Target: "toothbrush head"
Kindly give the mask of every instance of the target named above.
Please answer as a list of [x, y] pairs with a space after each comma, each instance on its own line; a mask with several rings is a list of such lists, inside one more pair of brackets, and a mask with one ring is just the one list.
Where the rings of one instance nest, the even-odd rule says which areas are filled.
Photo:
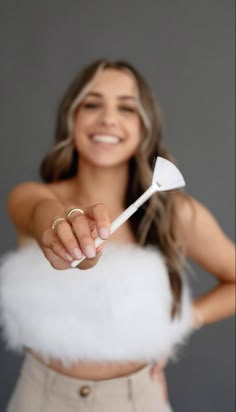
[[178, 169], [173, 163], [166, 159], [161, 157], [157, 157], [154, 169], [152, 181], [152, 185], [155, 186], [157, 191], [166, 191], [183, 187], [185, 186], [185, 182], [183, 177], [179, 170]]

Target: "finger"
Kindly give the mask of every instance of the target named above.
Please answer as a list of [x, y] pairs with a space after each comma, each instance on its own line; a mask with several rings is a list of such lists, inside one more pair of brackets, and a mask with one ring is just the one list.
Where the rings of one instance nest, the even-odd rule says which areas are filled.
[[99, 203], [89, 207], [86, 211], [86, 215], [95, 221], [98, 234], [101, 239], [106, 240], [109, 236], [111, 223], [109, 214], [104, 204], [100, 203]]
[[73, 257], [70, 255], [61, 242], [54, 230], [48, 230], [45, 236], [45, 233], [44, 236], [42, 246], [50, 249], [57, 255], [61, 258], [68, 262], [72, 262], [73, 261]]
[[150, 373], [151, 379], [157, 381], [161, 388], [162, 394], [165, 401], [168, 401], [168, 389], [164, 372], [162, 371], [164, 370], [159, 367], [157, 369], [157, 364], [156, 364], [151, 368]]
[[89, 223], [91, 234], [91, 235], [94, 240], [99, 236], [97, 231], [96, 227], [91, 227], [91, 224]]
[[45, 256], [50, 263], [53, 268], [59, 270], [67, 269], [71, 268], [70, 263], [65, 261], [65, 260], [55, 254], [52, 250], [48, 248], [44, 248], [43, 251]]
[[68, 262], [72, 262], [73, 261], [73, 257], [67, 251], [63, 245], [60, 240], [56, 235], [52, 240], [50, 246], [50, 247], [54, 254]]
[[152, 367], [151, 368], [150, 372], [154, 374], [157, 373], [157, 374], [163, 369], [164, 369], [167, 364], [168, 360], [168, 355], [163, 355], [158, 361], [158, 362], [153, 363]]
[[72, 215], [70, 219], [70, 223], [73, 231], [79, 244], [81, 250], [84, 255], [88, 258], [93, 258], [96, 256], [96, 252], [94, 242], [87, 217], [85, 215], [81, 214], [75, 214], [75, 216]]
[[[73, 259], [81, 259], [83, 255], [79, 244], [70, 224], [66, 221], [62, 221], [57, 224], [55, 231], [54, 229], [54, 233], [55, 232], [57, 236], [59, 241], [57, 245], [55, 241], [53, 250], [55, 250], [56, 255], [58, 250], [59, 252], [59, 245], [61, 244], [65, 249], [68, 253], [69, 255], [73, 257]], [[59, 256], [61, 256], [60, 253]]]
[[164, 373], [163, 372], [160, 378], [159, 377], [159, 382], [161, 386], [162, 392], [163, 397], [165, 401], [168, 401], [168, 390], [166, 381]]
[[96, 250], [96, 256], [93, 258], [89, 259], [87, 258], [77, 266], [80, 269], [85, 270], [90, 268], [96, 265], [102, 254], [103, 250], [103, 244], [99, 246], [98, 246]]
[[161, 369], [163, 369], [167, 364], [169, 355], [165, 355], [161, 357], [158, 363]]
[[158, 363], [154, 363], [151, 368], [150, 371], [150, 375], [152, 379], [156, 379], [156, 378], [159, 374], [161, 369], [160, 368]]
[[150, 373], [151, 377], [155, 379], [158, 376], [163, 373], [163, 370], [167, 363], [167, 356], [164, 357], [163, 357], [157, 362], [153, 363], [152, 368], [151, 366]]

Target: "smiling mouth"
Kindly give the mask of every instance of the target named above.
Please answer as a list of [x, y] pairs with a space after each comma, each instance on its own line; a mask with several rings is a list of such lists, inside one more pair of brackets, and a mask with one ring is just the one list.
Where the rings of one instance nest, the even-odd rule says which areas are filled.
[[122, 139], [117, 136], [111, 135], [106, 135], [96, 134], [91, 136], [92, 141], [99, 143], [111, 144], [115, 145], [121, 143]]

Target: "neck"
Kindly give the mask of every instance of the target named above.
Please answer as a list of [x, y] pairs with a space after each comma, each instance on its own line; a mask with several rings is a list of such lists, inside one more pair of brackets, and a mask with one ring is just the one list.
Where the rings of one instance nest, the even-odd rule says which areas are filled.
[[116, 214], [125, 208], [125, 198], [128, 180], [128, 163], [110, 167], [98, 167], [87, 163], [80, 157], [77, 175], [75, 181], [78, 203], [84, 206], [92, 205], [98, 203], [104, 203], [108, 209], [111, 215]]

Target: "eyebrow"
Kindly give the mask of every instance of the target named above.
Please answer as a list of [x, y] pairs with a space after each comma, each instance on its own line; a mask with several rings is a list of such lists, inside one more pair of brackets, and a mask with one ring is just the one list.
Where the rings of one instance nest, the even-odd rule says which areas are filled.
[[[132, 95], [119, 95], [117, 96], [118, 100], [130, 100], [135, 101], [136, 99], [136, 97]], [[101, 93], [97, 92], [90, 92], [85, 96], [88, 97], [96, 97], [101, 98], [104, 96]]]

